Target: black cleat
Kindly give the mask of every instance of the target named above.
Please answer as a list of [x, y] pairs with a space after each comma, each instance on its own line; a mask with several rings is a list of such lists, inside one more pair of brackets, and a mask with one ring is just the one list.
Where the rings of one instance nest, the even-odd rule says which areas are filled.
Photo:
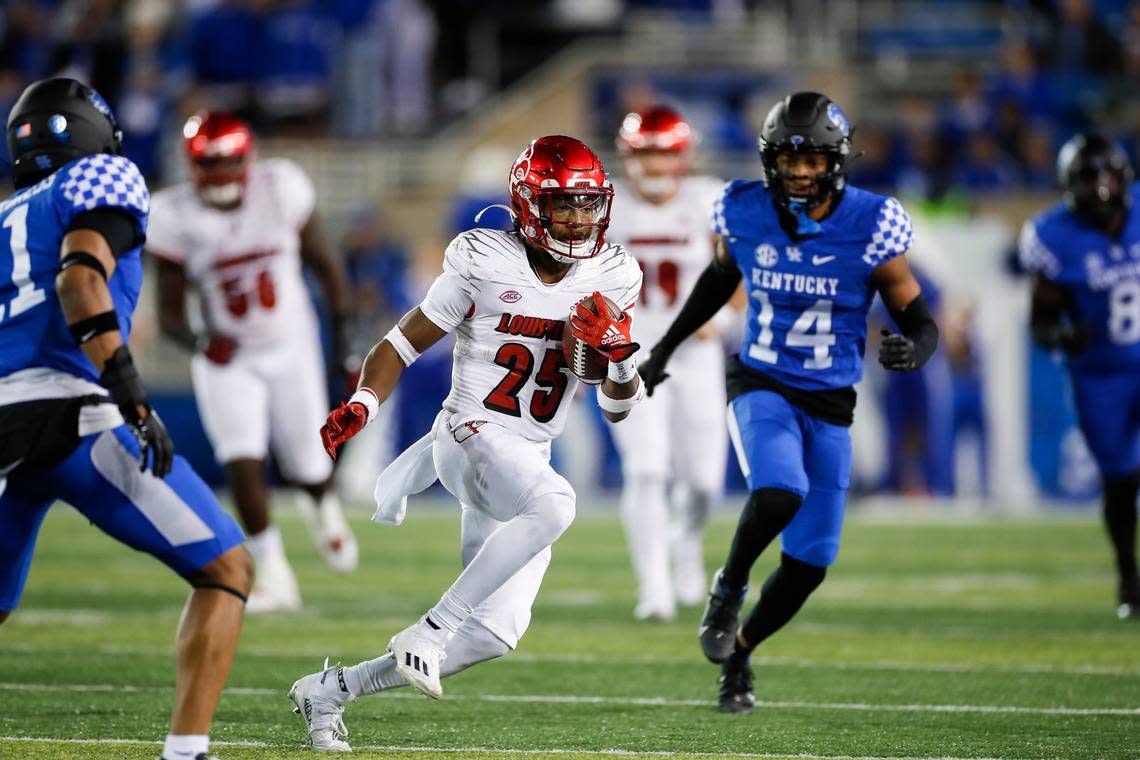
[[[215, 756], [209, 755], [206, 753], [200, 753], [195, 756], [194, 760], [219, 760]], [[159, 760], [166, 760], [166, 758], [159, 758]]]
[[737, 657], [731, 657], [722, 664], [719, 682], [718, 711], [724, 713], [748, 714], [753, 710], [755, 703], [755, 698], [753, 690], [753, 674], [751, 668], [745, 659], [742, 663]]
[[724, 663], [734, 651], [738, 624], [739, 612], [747, 592], [747, 586], [738, 591], [723, 588], [720, 581], [723, 567], [714, 574], [708, 599], [698, 633], [702, 650], [707, 659], [716, 664]]

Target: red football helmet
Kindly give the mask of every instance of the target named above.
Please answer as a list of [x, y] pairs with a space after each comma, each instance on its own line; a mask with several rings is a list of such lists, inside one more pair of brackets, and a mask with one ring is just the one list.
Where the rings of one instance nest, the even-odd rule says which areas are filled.
[[249, 125], [229, 113], [202, 111], [191, 117], [183, 127], [184, 145], [189, 162], [191, 177], [202, 200], [211, 205], [222, 207], [233, 207], [241, 203], [253, 155], [253, 137]]
[[610, 218], [613, 190], [600, 159], [587, 145], [572, 137], [554, 135], [535, 139], [522, 152], [513, 164], [508, 182], [511, 209], [522, 235], [528, 243], [544, 250], [557, 260], [566, 263], [593, 257], [601, 250]]
[[664, 105], [656, 105], [644, 110], [630, 113], [624, 119], [616, 140], [619, 153], [622, 157], [626, 174], [636, 187], [639, 193], [652, 201], [665, 201], [676, 193], [681, 179], [690, 170], [693, 136], [692, 128], [675, 109]]

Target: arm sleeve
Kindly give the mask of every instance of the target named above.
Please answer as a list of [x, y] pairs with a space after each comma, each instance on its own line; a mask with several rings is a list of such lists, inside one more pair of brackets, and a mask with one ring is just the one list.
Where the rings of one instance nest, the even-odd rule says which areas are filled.
[[1046, 244], [1040, 238], [1037, 226], [1036, 220], [1030, 219], [1022, 227], [1018, 245], [1019, 260], [1023, 268], [1027, 271], [1040, 273], [1048, 279], [1055, 279], [1060, 275], [1062, 268], [1060, 260]]
[[120, 209], [112, 207], [102, 207], [91, 211], [82, 212], [73, 217], [68, 231], [83, 229], [92, 230], [100, 234], [107, 242], [114, 257], [117, 258], [139, 247], [143, 240], [133, 217]]
[[923, 366], [933, 354], [938, 345], [939, 331], [937, 325], [929, 311], [924, 295], [921, 293], [902, 310], [888, 309], [892, 318], [899, 327], [903, 335], [914, 342], [915, 353], [915, 368]]
[[685, 340], [715, 315], [734, 293], [742, 277], [740, 270], [735, 266], [723, 266], [714, 259], [702, 273], [677, 316], [657, 345], [670, 353]]
[[870, 267], [876, 267], [898, 256], [906, 253], [913, 243], [913, 232], [910, 216], [896, 198], [888, 197], [880, 206], [872, 229], [871, 238], [867, 245], [863, 259]]
[[287, 221], [293, 228], [300, 230], [308, 221], [315, 207], [315, 188], [309, 176], [295, 163], [286, 159], [274, 159], [272, 163], [281, 205]]
[[78, 215], [100, 209], [117, 209], [133, 222], [139, 242], [145, 241], [150, 204], [150, 194], [144, 179], [135, 164], [123, 156], [107, 154], [96, 154], [79, 159], [61, 170], [62, 176], [55, 186], [55, 201], [65, 227], [70, 229], [74, 220]]
[[470, 253], [462, 236], [452, 241], [445, 253], [444, 262], [444, 271], [436, 278], [420, 305], [421, 312], [430, 320], [444, 331], [451, 332], [459, 326], [472, 312], [476, 290], [470, 276]]

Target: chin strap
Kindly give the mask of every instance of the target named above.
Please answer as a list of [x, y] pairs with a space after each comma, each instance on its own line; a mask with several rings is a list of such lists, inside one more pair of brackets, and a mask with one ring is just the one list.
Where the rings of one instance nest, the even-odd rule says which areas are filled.
[[822, 228], [820, 224], [809, 216], [806, 211], [803, 204], [794, 202], [788, 204], [788, 210], [795, 216], [797, 223], [796, 235], [803, 236], [817, 235], [822, 233]]

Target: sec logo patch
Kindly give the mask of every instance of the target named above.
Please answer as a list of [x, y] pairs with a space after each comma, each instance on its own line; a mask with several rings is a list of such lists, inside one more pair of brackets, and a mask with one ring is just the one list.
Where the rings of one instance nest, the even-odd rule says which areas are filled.
[[758, 265], [762, 267], [769, 268], [773, 266], [778, 262], [779, 256], [778, 252], [775, 247], [768, 243], [764, 243], [755, 248], [755, 258]]

